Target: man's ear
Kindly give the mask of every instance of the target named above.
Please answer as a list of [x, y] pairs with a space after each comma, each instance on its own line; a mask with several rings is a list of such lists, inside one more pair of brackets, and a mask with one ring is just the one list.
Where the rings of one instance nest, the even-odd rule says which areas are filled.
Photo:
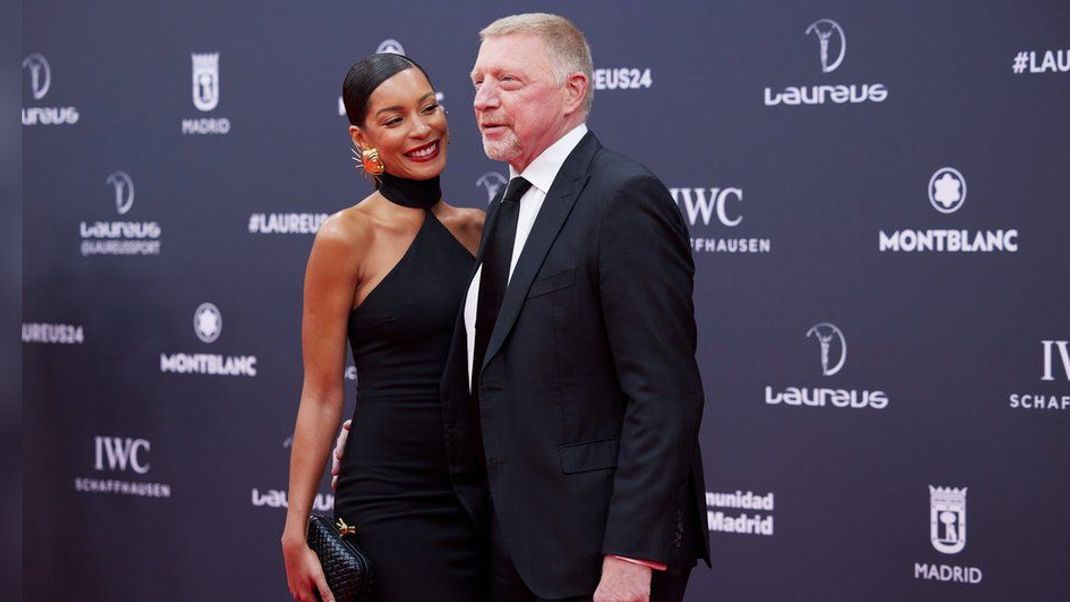
[[565, 83], [566, 103], [566, 112], [571, 113], [577, 111], [582, 110], [589, 90], [590, 83], [586, 75], [580, 72], [574, 72], [568, 75]]

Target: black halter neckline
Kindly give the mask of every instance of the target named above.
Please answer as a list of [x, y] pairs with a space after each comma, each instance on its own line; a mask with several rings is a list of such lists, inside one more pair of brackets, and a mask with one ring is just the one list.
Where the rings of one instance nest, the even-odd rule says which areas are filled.
[[426, 180], [415, 180], [394, 176], [387, 173], [380, 174], [378, 188], [381, 194], [390, 201], [402, 206], [427, 210], [434, 206], [442, 196], [439, 176]]

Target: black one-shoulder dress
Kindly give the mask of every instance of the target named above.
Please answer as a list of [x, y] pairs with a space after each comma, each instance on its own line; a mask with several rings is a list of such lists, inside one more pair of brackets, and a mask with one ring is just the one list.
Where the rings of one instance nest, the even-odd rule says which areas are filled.
[[336, 489], [335, 515], [358, 527], [358, 536], [375, 563], [375, 602], [477, 602], [486, 599], [481, 550], [484, 544], [481, 531], [466, 512], [450, 485], [442, 424], [439, 387], [453, 329], [466, 289], [475, 258], [430, 211], [404, 256], [349, 317], [348, 336], [357, 371], [358, 389], [356, 405]]

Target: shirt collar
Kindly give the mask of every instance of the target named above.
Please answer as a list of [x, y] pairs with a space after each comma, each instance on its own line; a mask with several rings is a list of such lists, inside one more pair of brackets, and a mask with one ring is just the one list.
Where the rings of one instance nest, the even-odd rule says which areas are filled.
[[588, 131], [586, 124], [581, 123], [556, 141], [531, 162], [523, 172], [518, 174], [510, 165], [510, 180], [518, 175], [523, 177], [544, 194], [547, 194], [557, 174], [570, 154]]

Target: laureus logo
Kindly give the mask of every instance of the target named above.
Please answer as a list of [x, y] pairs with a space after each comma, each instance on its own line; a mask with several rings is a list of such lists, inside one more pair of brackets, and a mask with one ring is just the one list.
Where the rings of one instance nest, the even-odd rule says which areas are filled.
[[[76, 106], [31, 106], [22, 108], [22, 124], [26, 126], [49, 125], [72, 125], [78, 123], [80, 115]], [[28, 74], [29, 94], [24, 97], [28, 100], [31, 96], [34, 101], [40, 101], [48, 94], [51, 84], [51, 70], [48, 62], [42, 54], [34, 53], [25, 57], [21, 64], [24, 72]]]
[[[806, 337], [814, 336], [820, 345], [820, 357], [823, 376], [831, 376], [837, 374], [844, 366], [847, 354], [845, 337], [840, 329], [831, 323], [824, 322], [813, 325], [807, 332]], [[834, 346], [838, 351], [838, 359], [833, 365], [830, 360]]]
[[40, 101], [48, 92], [51, 82], [51, 72], [48, 62], [43, 55], [35, 53], [27, 56], [22, 63], [22, 68], [28, 71], [30, 78], [30, 82], [33, 98]]
[[201, 341], [207, 343], [211, 343], [218, 339], [221, 332], [222, 324], [222, 320], [221, 313], [215, 305], [209, 302], [206, 302], [199, 305], [194, 314], [194, 329], [196, 334]]
[[935, 487], [930, 485], [930, 537], [932, 545], [937, 551], [947, 554], [956, 554], [964, 549], [966, 542], [966, 500], [967, 488], [955, 488]]
[[[817, 84], [782, 86], [778, 92], [772, 87], [766, 87], [764, 91], [764, 105], [769, 106], [792, 106], [807, 105], [880, 103], [886, 101], [889, 91], [884, 83], [836, 83], [827, 81]], [[845, 57], [846, 49], [846, 37], [843, 28], [835, 21], [824, 17], [811, 23], [805, 30], [805, 36], [813, 35], [817, 40], [822, 74], [832, 73], [840, 67]]]
[[930, 202], [934, 209], [945, 214], [950, 214], [959, 210], [964, 203], [966, 196], [966, 181], [963, 175], [957, 169], [950, 167], [942, 167], [933, 173], [929, 181], [928, 192]]
[[[845, 33], [838, 23], [825, 17], [810, 24], [806, 30], [806, 34], [815, 34], [819, 42], [820, 58], [823, 73], [829, 73], [837, 69], [844, 59], [846, 47]], [[834, 46], [831, 43], [834, 33], [837, 41], [835, 45], [838, 49], [835, 59], [830, 64], [830, 47]]]
[[[81, 240], [80, 248], [82, 256], [101, 255], [160, 255], [162, 230], [160, 223], [153, 221], [108, 221], [80, 222], [79, 229]], [[112, 189], [114, 206], [120, 216], [126, 215], [132, 208], [135, 196], [135, 188], [131, 177], [126, 171], [118, 170], [109, 174], [104, 181]]]
[[503, 185], [507, 184], [507, 178], [498, 172], [487, 172], [477, 179], [476, 184], [477, 187], [483, 187], [487, 193], [488, 203], [491, 202], [501, 189]]
[[191, 53], [192, 65], [192, 88], [193, 102], [196, 108], [203, 112], [212, 111], [219, 103], [219, 59], [220, 53]]
[[106, 183], [114, 188], [116, 208], [120, 215], [126, 214], [131, 208], [133, 203], [135, 191], [131, 177], [125, 171], [115, 171], [106, 178]]
[[[890, 400], [888, 394], [880, 389], [835, 388], [836, 384], [823, 386], [790, 386], [784, 387], [768, 385], [765, 388], [765, 403], [772, 406], [781, 405], [791, 407], [826, 407], [859, 409], [866, 408], [880, 410], [888, 407]], [[810, 327], [805, 334], [807, 338], [813, 337], [819, 345], [822, 375], [829, 377], [838, 374], [844, 367], [847, 355], [846, 339], [842, 331], [832, 323], [820, 322]]]
[[376, 53], [390, 53], [394, 54], [405, 55], [405, 51], [401, 43], [394, 39], [386, 39], [380, 43], [376, 50]]

